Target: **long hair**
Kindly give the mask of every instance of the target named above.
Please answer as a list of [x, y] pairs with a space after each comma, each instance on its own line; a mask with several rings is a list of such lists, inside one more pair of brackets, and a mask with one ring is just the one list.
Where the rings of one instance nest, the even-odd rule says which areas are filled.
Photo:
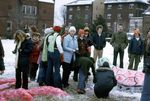
[[[23, 42], [27, 37], [27, 35], [21, 30], [17, 30], [14, 35], [14, 43], [17, 43], [18, 45], [19, 41]], [[18, 37], [19, 37], [19, 38], [18, 39]]]

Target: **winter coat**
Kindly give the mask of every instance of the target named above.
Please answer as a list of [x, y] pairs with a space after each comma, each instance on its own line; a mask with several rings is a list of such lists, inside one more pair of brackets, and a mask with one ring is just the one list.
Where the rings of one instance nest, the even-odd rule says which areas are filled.
[[106, 45], [106, 42], [105, 37], [102, 33], [100, 37], [98, 34], [94, 34], [92, 39], [94, 47], [98, 50], [102, 50]]
[[91, 46], [92, 46], [93, 42], [92, 43], [92, 38], [89, 34], [87, 37], [85, 37], [87, 41], [88, 47]]
[[135, 37], [131, 39], [128, 49], [128, 53], [138, 55], [143, 55], [144, 53], [144, 43], [142, 39], [140, 37], [138, 41], [137, 41]]
[[117, 50], [118, 52], [119, 46], [123, 52], [124, 50], [128, 45], [128, 41], [127, 34], [123, 31], [120, 35], [119, 31], [114, 33], [113, 33], [110, 43], [114, 48], [116, 52]]
[[5, 70], [3, 58], [3, 56], [4, 53], [3, 46], [0, 38], [0, 71], [3, 70]]
[[[34, 52], [33, 51], [33, 41], [32, 43], [31, 39], [25, 39], [24, 43], [23, 41], [20, 48], [21, 49], [23, 50], [19, 53], [19, 57], [18, 64], [21, 65], [28, 65], [30, 61], [29, 58], [30, 60], [30, 53]], [[17, 48], [17, 45], [16, 46]], [[16, 52], [16, 49], [15, 50]]]
[[81, 55], [82, 56], [86, 57], [87, 55], [88, 50], [86, 49], [88, 48], [87, 43], [87, 41], [84, 37], [82, 41], [79, 37], [78, 39], [78, 44], [79, 52]]
[[30, 63], [37, 63], [38, 58], [40, 53], [40, 50], [37, 49], [37, 47], [40, 43], [40, 41], [38, 41], [34, 43], [36, 44], [34, 45], [33, 46], [33, 51], [30, 55]]
[[93, 61], [87, 57], [81, 57], [77, 58], [74, 62], [72, 66], [72, 69], [81, 68], [83, 72], [86, 77], [86, 79], [87, 79], [90, 67], [91, 67], [93, 74], [94, 78], [95, 76], [95, 69]]
[[147, 42], [148, 38], [147, 37], [144, 41], [144, 53], [148, 52], [147, 51], [146, 49], [147, 45]]
[[63, 52], [64, 58], [63, 62], [70, 63], [71, 63], [72, 56], [73, 56], [73, 60], [75, 60], [76, 56], [75, 58], [75, 54], [74, 56], [72, 50], [78, 50], [77, 40], [74, 36], [74, 38], [72, 38], [69, 33], [65, 38], [64, 36], [63, 43]]
[[97, 97], [99, 97], [103, 95], [103, 93], [109, 93], [112, 89], [113, 87], [117, 85], [117, 81], [114, 75], [114, 74], [113, 70], [107, 67], [101, 67], [97, 69], [95, 75], [95, 81], [94, 92], [95, 92]]

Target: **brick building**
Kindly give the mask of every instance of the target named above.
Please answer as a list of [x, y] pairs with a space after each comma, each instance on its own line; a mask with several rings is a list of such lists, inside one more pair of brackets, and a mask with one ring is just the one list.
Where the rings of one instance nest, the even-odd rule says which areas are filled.
[[78, 0], [71, 2], [65, 5], [67, 8], [66, 20], [66, 24], [67, 26], [71, 26], [73, 22], [74, 18], [76, 14], [81, 13], [85, 19], [84, 20], [85, 25], [89, 27], [90, 27], [92, 22], [93, 8], [93, 0]]
[[38, 27], [39, 33], [43, 33], [41, 32], [47, 27], [51, 27], [53, 26], [54, 16], [54, 2], [51, 0], [48, 1], [44, 0], [0, 0], [0, 35], [1, 37], [5, 37], [12, 36], [18, 28], [22, 30], [29, 27], [29, 26], [34, 25]]
[[123, 0], [107, 0], [104, 2], [105, 6], [105, 13], [104, 17], [106, 20], [106, 22], [110, 32], [113, 32], [118, 30], [117, 27], [118, 29], [117, 25], [120, 23], [122, 23], [124, 26], [124, 30], [127, 32], [129, 32], [129, 19], [132, 17], [142, 17], [142, 12], [146, 10], [149, 4], [147, 1], [148, 0], [127, 0], [129, 1]]

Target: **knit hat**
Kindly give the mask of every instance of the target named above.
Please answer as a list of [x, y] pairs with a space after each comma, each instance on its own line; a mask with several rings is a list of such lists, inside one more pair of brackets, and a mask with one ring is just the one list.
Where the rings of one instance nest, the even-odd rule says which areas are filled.
[[61, 31], [61, 27], [59, 26], [54, 26], [53, 29], [55, 31]]
[[107, 64], [105, 63], [108, 63], [110, 68], [113, 68], [114, 67], [110, 62], [108, 58], [104, 57], [103, 57], [99, 59], [98, 59], [97, 63], [98, 67], [102, 67], [102, 66]]
[[84, 31], [89, 31], [89, 29], [90, 28], [86, 27], [85, 26]]
[[26, 33], [27, 37], [30, 37], [30, 33]]
[[71, 26], [69, 30], [69, 32], [72, 30], [76, 32], [76, 28], [73, 26]]
[[44, 32], [45, 34], [49, 34], [53, 32], [54, 31], [52, 27], [48, 28], [46, 28]]
[[84, 34], [84, 30], [81, 29], [80, 28], [78, 33], [79, 35]]
[[67, 27], [66, 26], [65, 31], [68, 31], [70, 29]]
[[138, 33], [140, 36], [140, 32], [137, 28], [134, 32], [134, 34]]

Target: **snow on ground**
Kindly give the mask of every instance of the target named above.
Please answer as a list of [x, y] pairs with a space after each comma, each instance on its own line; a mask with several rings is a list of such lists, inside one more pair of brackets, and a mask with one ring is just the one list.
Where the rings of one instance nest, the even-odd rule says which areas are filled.
[[[69, 96], [66, 98], [61, 99], [57, 99], [51, 96], [35, 96], [36, 100], [34, 101], [51, 101], [49, 100], [58, 101], [76, 101], [78, 98], [78, 101], [91, 101], [95, 100], [104, 101], [114, 101], [118, 100], [125, 101], [129, 100], [136, 101], [140, 101], [140, 98], [141, 94], [139, 93], [135, 93], [123, 92], [116, 90], [116, 86], [110, 93], [110, 97], [106, 99], [97, 99], [95, 95], [93, 90], [94, 84], [92, 83], [93, 79], [93, 78], [92, 74], [89, 78], [87, 83], [86, 84], [86, 94], [84, 95], [79, 95], [77, 92], [77, 87], [78, 83], [73, 81], [73, 73], [71, 73], [69, 81], [70, 85], [70, 88], [68, 89], [64, 89], [64, 90]], [[8, 79], [15, 78], [15, 71], [14, 66], [15, 60], [15, 56], [16, 55], [12, 54], [12, 50], [13, 51], [15, 47], [14, 40], [2, 40], [3, 48], [4, 46], [5, 56], [4, 60], [5, 66], [5, 73], [1, 76], [0, 74], [0, 79]], [[112, 63], [113, 61], [113, 49], [109, 42], [108, 44], [107, 42], [106, 46], [103, 51], [103, 56], [108, 58]], [[126, 47], [124, 54], [124, 68], [128, 69], [129, 62], [127, 50], [127, 48]], [[36, 81], [34, 82], [29, 83], [29, 89], [34, 87], [38, 87], [38, 83]], [[142, 71], [143, 65], [143, 59], [142, 59], [139, 65], [138, 71]], [[119, 54], [118, 56], [118, 60], [117, 64], [119, 67]], [[62, 67], [60, 70], [60, 71], [62, 75]], [[92, 53], [93, 51], [93, 45], [92, 47]], [[9, 101], [13, 101], [15, 100], [11, 100]], [[93, 54], [90, 55], [93, 56]], [[91, 73], [91, 70], [90, 71]]]

